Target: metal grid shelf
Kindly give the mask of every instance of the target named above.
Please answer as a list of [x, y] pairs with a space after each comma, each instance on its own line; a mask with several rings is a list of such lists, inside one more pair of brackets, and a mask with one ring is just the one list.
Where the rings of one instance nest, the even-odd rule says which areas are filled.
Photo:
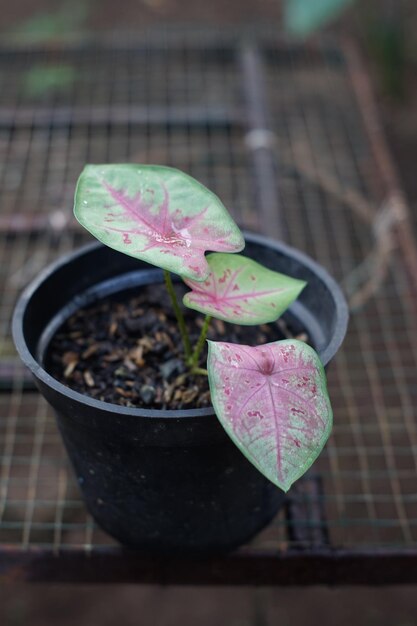
[[[379, 126], [366, 75], [350, 44], [317, 43], [307, 47], [291, 46], [264, 30], [250, 36], [205, 34], [204, 44], [185, 30], [175, 38], [143, 39], [139, 45], [88, 45], [64, 48], [0, 51], [0, 80], [10, 85], [0, 107], [0, 245], [0, 557], [0, 573], [13, 579], [238, 584], [384, 583], [417, 582], [417, 429], [415, 373], [417, 364], [416, 299], [417, 254], [403, 198]], [[199, 561], [148, 558], [121, 549], [94, 525], [83, 506], [50, 412], [18, 362], [11, 343], [9, 325], [14, 302], [22, 287], [48, 262], [85, 240], [70, 216], [74, 182], [84, 163], [118, 161], [165, 163], [184, 169], [217, 191], [241, 225], [282, 238], [313, 256], [341, 281], [350, 297], [352, 317], [346, 343], [328, 372], [336, 425], [327, 447], [311, 472], [291, 491], [286, 507], [256, 540], [230, 556]], [[69, 83], [33, 87], [33, 75], [51, 67], [71, 67]]]

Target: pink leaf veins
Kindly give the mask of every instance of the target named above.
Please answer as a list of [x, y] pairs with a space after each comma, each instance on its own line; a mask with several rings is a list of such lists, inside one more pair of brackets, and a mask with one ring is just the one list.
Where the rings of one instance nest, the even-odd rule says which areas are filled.
[[324, 369], [315, 351], [305, 343], [294, 340], [286, 340], [255, 347], [219, 342], [209, 342], [208, 370], [212, 401], [217, 416], [230, 437], [250, 461], [270, 480], [285, 491], [307, 470], [320, 453], [330, 433], [332, 422], [332, 411], [327, 391]]
[[203, 283], [185, 279], [186, 284], [193, 290], [184, 296], [184, 304], [188, 307], [226, 321], [249, 325], [265, 323], [275, 321], [297, 297], [305, 286], [305, 282], [270, 270], [251, 259], [238, 254], [213, 253], [207, 256], [207, 261], [210, 268], [210, 274]]
[[211, 192], [189, 176], [177, 170], [161, 166], [115, 165], [89, 165], [84, 169], [77, 186], [74, 212], [81, 224], [106, 245], [122, 252], [197, 281], [203, 280], [209, 271], [205, 256], [205, 251], [237, 252], [243, 248], [244, 242], [240, 231], [218, 198]]

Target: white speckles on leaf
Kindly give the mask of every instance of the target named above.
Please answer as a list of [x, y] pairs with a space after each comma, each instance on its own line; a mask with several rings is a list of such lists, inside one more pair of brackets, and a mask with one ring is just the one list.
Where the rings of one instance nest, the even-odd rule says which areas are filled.
[[[221, 202], [215, 195], [192, 178], [178, 170], [161, 166], [139, 166], [124, 164], [121, 165], [86, 166], [77, 185], [74, 212], [81, 224], [106, 245], [121, 252], [197, 281], [205, 279], [209, 272], [205, 256], [206, 251], [236, 252], [244, 248], [244, 241], [240, 231]], [[86, 194], [90, 194], [91, 201], [87, 207]]]
[[217, 253], [206, 256], [210, 271], [209, 278], [203, 283], [188, 280], [184, 281], [193, 290], [184, 296], [184, 304], [188, 307], [225, 321], [251, 325], [271, 322], [277, 319], [297, 297], [306, 284], [302, 281], [297, 280], [268, 269], [249, 258], [237, 254], [233, 255]]
[[286, 491], [310, 466], [320, 452], [329, 435], [332, 423], [332, 411], [327, 391], [325, 374], [319, 358], [312, 348], [302, 342], [293, 339], [257, 347], [241, 346], [234, 344], [209, 342], [208, 372], [212, 399], [217, 417], [234, 442], [253, 464], [273, 482]]

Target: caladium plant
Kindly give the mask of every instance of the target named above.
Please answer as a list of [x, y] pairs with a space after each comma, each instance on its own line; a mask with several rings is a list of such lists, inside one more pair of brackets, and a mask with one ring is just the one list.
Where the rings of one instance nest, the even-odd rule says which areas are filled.
[[[329, 435], [332, 422], [332, 414], [323, 367], [316, 352], [304, 342], [286, 340], [254, 347], [210, 341], [207, 371], [198, 364], [212, 317], [228, 322], [253, 325], [276, 321], [306, 286], [304, 282], [275, 272], [238, 253], [244, 246], [243, 235], [217, 196], [186, 174], [170, 167], [145, 165], [119, 164], [114, 165], [88, 165], [81, 174], [76, 190], [74, 212], [81, 224], [106, 245], [162, 268], [184, 345], [184, 359], [191, 373], [208, 375], [212, 402], [218, 419], [239, 449], [270, 480], [285, 491], [305, 472], [319, 454]], [[206, 314], [200, 337], [194, 348], [191, 344], [185, 321], [172, 284], [171, 272], [178, 274], [191, 290], [184, 296], [183, 305]]]

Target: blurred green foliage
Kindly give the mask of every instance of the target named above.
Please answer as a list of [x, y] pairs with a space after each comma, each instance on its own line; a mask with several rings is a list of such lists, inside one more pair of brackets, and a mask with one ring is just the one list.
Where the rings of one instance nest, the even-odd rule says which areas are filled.
[[24, 77], [24, 83], [23, 87], [25, 95], [34, 98], [42, 98], [52, 93], [62, 93], [68, 91], [74, 82], [76, 77], [76, 70], [70, 65], [49, 65], [39, 64], [31, 67]]
[[91, 10], [91, 0], [74, 0], [73, 2], [57, 3], [56, 11], [38, 13], [18, 25], [12, 33], [12, 36], [22, 42], [29, 43], [44, 43], [54, 39], [65, 39], [71, 36], [82, 27], [89, 15]]
[[284, 22], [286, 30], [291, 34], [298, 37], [305, 37], [311, 34], [316, 30], [325, 25], [331, 20], [339, 16], [346, 7], [354, 2], [354, 0], [286, 0], [284, 6]]
[[[358, 2], [355, 10], [357, 33], [376, 65], [382, 90], [392, 98], [400, 99], [404, 97], [406, 89], [406, 71], [408, 58], [409, 42], [405, 33], [406, 29], [404, 6], [401, 0], [364, 0]], [[306, 38], [341, 15], [348, 6], [354, 4], [354, 0], [284, 0], [284, 24], [288, 33], [299, 38]]]
[[383, 91], [391, 97], [400, 100], [404, 99], [406, 88], [406, 74], [408, 50], [408, 44], [405, 32], [404, 23], [399, 12], [395, 14], [375, 13], [368, 16], [365, 22], [366, 46], [378, 69], [379, 75], [379, 81]]

